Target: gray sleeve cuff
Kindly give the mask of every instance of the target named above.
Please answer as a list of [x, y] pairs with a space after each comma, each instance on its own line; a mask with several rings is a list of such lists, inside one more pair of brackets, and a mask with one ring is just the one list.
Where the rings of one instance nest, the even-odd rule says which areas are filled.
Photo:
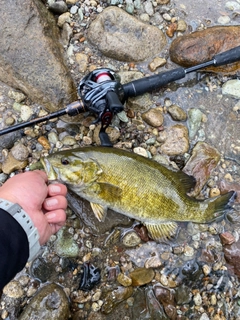
[[28, 261], [31, 261], [38, 253], [40, 249], [39, 238], [39, 234], [37, 229], [34, 225], [31, 219], [27, 213], [21, 208], [21, 206], [16, 203], [13, 203], [9, 201], [2, 199], [0, 199], [0, 208], [1, 208], [6, 211], [19, 223], [26, 233], [27, 237], [28, 237], [29, 247], [29, 257]]

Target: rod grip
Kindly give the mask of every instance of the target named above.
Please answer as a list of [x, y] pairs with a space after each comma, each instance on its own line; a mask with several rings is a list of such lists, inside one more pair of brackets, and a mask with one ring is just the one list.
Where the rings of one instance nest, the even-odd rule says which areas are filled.
[[169, 71], [160, 73], [152, 76], [142, 78], [123, 85], [123, 87], [125, 98], [131, 97], [135, 97], [143, 94], [147, 92], [153, 91], [158, 89], [166, 85], [171, 82], [184, 78], [186, 74], [185, 69], [181, 67], [177, 68]]
[[215, 55], [214, 58], [214, 66], [218, 66], [225, 65], [231, 63], [233, 63], [240, 60], [240, 46], [234, 48], [219, 54]]

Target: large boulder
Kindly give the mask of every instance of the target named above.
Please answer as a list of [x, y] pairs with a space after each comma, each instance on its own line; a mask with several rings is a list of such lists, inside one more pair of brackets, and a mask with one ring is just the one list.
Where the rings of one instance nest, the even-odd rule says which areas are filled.
[[76, 88], [65, 61], [64, 56], [63, 48], [59, 40], [59, 31], [53, 16], [41, 1], [37, 0], [14, 0], [10, 1], [2, 1], [0, 8], [0, 23], [1, 27], [0, 48], [0, 80], [15, 88], [19, 89], [23, 92], [34, 102], [44, 105], [48, 110], [52, 111], [61, 108], [66, 104], [77, 99]]
[[106, 56], [116, 59], [116, 60], [129, 62], [136, 61], [134, 62], [142, 61], [157, 55], [162, 51], [166, 44], [166, 38], [163, 32], [159, 28], [144, 23], [124, 11], [124, 10], [117, 7], [110, 6], [103, 11], [91, 24], [88, 31], [88, 40], [95, 46]]

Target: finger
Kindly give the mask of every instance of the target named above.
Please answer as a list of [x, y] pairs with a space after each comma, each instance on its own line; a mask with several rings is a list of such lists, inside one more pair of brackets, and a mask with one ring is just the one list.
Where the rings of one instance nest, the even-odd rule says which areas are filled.
[[51, 232], [53, 234], [57, 233], [64, 225], [63, 223], [63, 225], [53, 224], [48, 225], [50, 226]]
[[48, 192], [49, 196], [62, 195], [66, 196], [67, 192], [67, 187], [65, 185], [58, 183], [52, 183], [54, 184], [49, 184], [48, 187]]
[[57, 209], [59, 210], [50, 211], [52, 212], [47, 212], [45, 215], [46, 218], [48, 223], [54, 224], [58, 224], [60, 226], [64, 225], [66, 220], [66, 214], [64, 210], [62, 209]]
[[45, 182], [49, 181], [48, 180], [47, 174], [43, 171], [41, 170], [35, 170], [34, 173], [36, 173], [42, 177]]
[[46, 198], [43, 203], [43, 208], [48, 211], [50, 211], [58, 209], [64, 209], [64, 211], [67, 207], [67, 200], [65, 196], [61, 195], [57, 195], [53, 197]]

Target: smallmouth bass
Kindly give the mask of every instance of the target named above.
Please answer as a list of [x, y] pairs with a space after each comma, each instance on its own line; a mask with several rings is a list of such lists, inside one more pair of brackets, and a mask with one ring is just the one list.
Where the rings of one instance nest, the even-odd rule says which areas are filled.
[[178, 222], [192, 221], [198, 223], [205, 223], [210, 222], [223, 215], [234, 197], [234, 192], [230, 192], [224, 195], [202, 201], [187, 196], [187, 192], [195, 185], [195, 179], [187, 175], [181, 171], [175, 172], [152, 160], [130, 152], [121, 149], [105, 147], [84, 147], [70, 150], [66, 150], [54, 153], [41, 160], [49, 180], [57, 180], [65, 184], [72, 191], [79, 196], [89, 201], [95, 215], [99, 221], [104, 221], [108, 207], [116, 212], [140, 221], [146, 226], [152, 239], [157, 240], [169, 238], [176, 234], [178, 227]]

